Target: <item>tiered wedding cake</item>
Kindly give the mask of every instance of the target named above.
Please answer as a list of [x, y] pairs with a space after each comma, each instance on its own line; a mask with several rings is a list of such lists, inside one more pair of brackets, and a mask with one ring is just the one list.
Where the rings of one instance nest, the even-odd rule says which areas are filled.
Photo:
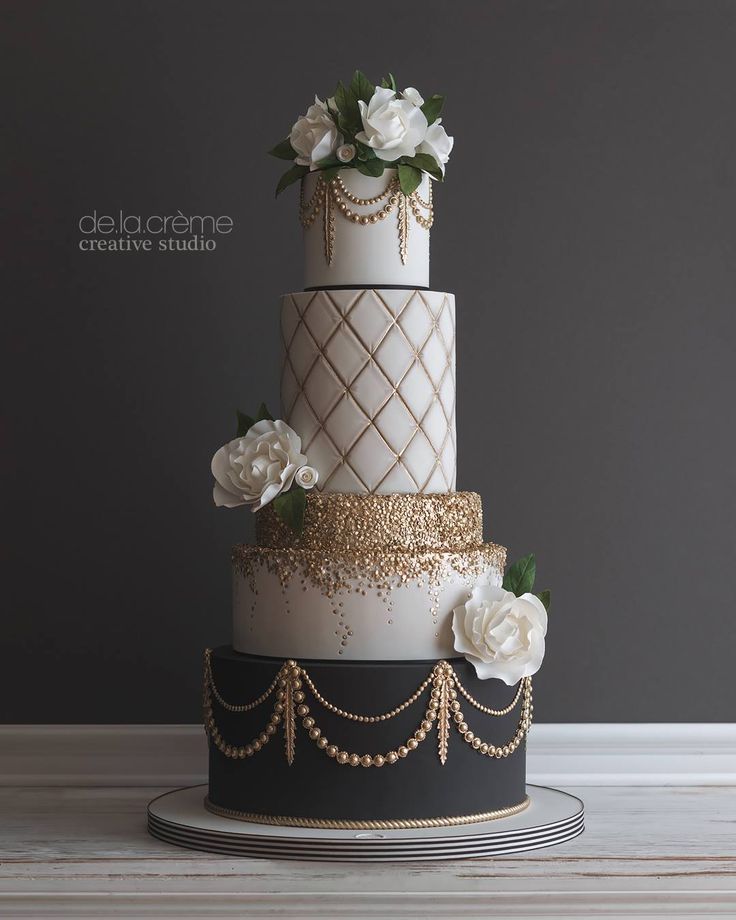
[[275, 422], [263, 405], [255, 419], [239, 413], [238, 436], [213, 457], [216, 503], [230, 507], [249, 504], [257, 511], [256, 544], [233, 549], [234, 645], [205, 652], [204, 721], [210, 740], [209, 809], [225, 816], [269, 823], [370, 829], [466, 823], [511, 814], [525, 807], [525, 738], [532, 720], [532, 677], [544, 655], [549, 592], [533, 595], [534, 559], [527, 556], [504, 574], [505, 549], [483, 541], [481, 498], [475, 493], [456, 492], [455, 371], [455, 301], [452, 294], [429, 290], [429, 236], [433, 219], [432, 178], [441, 180], [452, 145], [438, 119], [442, 98], [423, 99], [414, 88], [398, 93], [391, 76], [377, 89], [360, 73], [326, 103], [316, 102], [274, 153], [295, 161], [280, 186], [302, 179], [300, 214], [305, 238], [305, 290], [281, 297], [281, 415]]

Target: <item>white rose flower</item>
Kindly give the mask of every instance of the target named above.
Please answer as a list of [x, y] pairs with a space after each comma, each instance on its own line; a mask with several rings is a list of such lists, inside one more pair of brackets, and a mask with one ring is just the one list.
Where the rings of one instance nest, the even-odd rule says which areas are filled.
[[426, 134], [422, 142], [419, 146], [417, 152], [422, 153], [426, 153], [434, 157], [437, 161], [441, 169], [443, 176], [445, 172], [445, 164], [447, 163], [454, 144], [454, 138], [447, 135], [446, 131], [442, 125], [442, 119], [438, 118], [433, 124], [428, 127]]
[[296, 165], [309, 166], [311, 170], [317, 169], [317, 163], [332, 155], [343, 143], [343, 136], [338, 130], [337, 126], [325, 103], [315, 96], [315, 103], [309, 107], [306, 114], [300, 117], [291, 129], [289, 139], [293, 148], [297, 153], [295, 160]]
[[408, 87], [403, 91], [402, 96], [417, 107], [421, 107], [425, 101], [416, 88], [412, 87]]
[[300, 468], [296, 473], [294, 482], [299, 486], [306, 490], [313, 488], [317, 484], [319, 476], [317, 470], [310, 466], [306, 465]]
[[250, 503], [256, 512], [275, 498], [280, 493], [290, 488], [298, 470], [306, 465], [307, 457], [301, 453], [301, 438], [282, 420], [263, 420], [254, 424], [244, 437], [237, 438], [220, 448], [213, 457], [211, 467], [215, 482], [213, 496], [216, 505], [231, 508]]
[[356, 134], [356, 139], [374, 149], [378, 158], [387, 161], [393, 161], [403, 156], [414, 156], [427, 131], [427, 121], [422, 111], [407, 99], [399, 99], [393, 91], [387, 88], [377, 87], [368, 105], [359, 99], [359, 106], [364, 130]]
[[479, 678], [498, 678], [510, 686], [538, 671], [545, 653], [545, 638], [548, 620], [546, 608], [534, 594], [526, 593], [518, 597], [500, 587], [488, 585], [477, 585], [467, 603], [454, 608], [452, 627], [455, 638], [454, 647], [472, 663]]
[[337, 159], [344, 163], [352, 161], [356, 155], [356, 149], [355, 145], [349, 144], [345, 144], [337, 148], [336, 155]]

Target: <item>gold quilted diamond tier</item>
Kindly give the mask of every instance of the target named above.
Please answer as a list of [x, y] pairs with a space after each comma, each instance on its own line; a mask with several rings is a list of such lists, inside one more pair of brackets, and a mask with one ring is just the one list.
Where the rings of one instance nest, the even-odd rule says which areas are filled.
[[281, 391], [283, 417], [302, 438], [303, 451], [319, 472], [320, 491], [364, 494], [454, 492], [456, 479], [455, 378], [455, 302], [452, 294], [418, 290], [384, 289], [304, 292], [285, 295], [282, 300], [281, 323], [284, 351]]

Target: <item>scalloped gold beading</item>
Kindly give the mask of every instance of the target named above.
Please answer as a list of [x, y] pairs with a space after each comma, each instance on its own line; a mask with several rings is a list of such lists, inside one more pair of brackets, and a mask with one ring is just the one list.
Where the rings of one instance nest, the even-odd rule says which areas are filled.
[[303, 549], [323, 551], [328, 545], [331, 552], [364, 552], [393, 550], [414, 552], [441, 551], [460, 551], [477, 548], [482, 542], [482, 506], [480, 494], [470, 492], [455, 492], [431, 494], [350, 494], [309, 492], [307, 499], [303, 533], [299, 536], [275, 514], [270, 504], [256, 515], [256, 543], [261, 546], [280, 549], [293, 547]]
[[[301, 187], [299, 212], [300, 222], [306, 231], [322, 212], [325, 257], [328, 264], [332, 264], [334, 254], [335, 236], [334, 222], [336, 213], [357, 225], [368, 226], [383, 220], [397, 208], [399, 252], [402, 264], [406, 264], [408, 251], [409, 211], [411, 211], [418, 225], [427, 230], [431, 230], [434, 220], [434, 212], [432, 186], [430, 181], [427, 201], [423, 200], [416, 191], [407, 196], [402, 192], [397, 178], [391, 179], [383, 191], [372, 198], [361, 198], [352, 194], [339, 175], [328, 181], [319, 175], [312, 197], [305, 201], [303, 181]], [[380, 204], [383, 200], [387, 201], [372, 213], [362, 213], [352, 210], [351, 205], [364, 208]]]
[[263, 565], [272, 574], [278, 577], [283, 587], [287, 586], [293, 577], [298, 577], [318, 588], [327, 597], [334, 597], [339, 591], [364, 593], [369, 589], [391, 591], [409, 582], [426, 583], [430, 594], [435, 597], [447, 580], [458, 575], [472, 583], [491, 568], [501, 572], [505, 563], [506, 549], [490, 542], [460, 552], [448, 551], [407, 552], [386, 550], [367, 552], [334, 552], [331, 545], [313, 549], [293, 548], [280, 549], [242, 544], [235, 546], [232, 552], [232, 564], [255, 592], [255, 574]]
[[[446, 661], [438, 662], [416, 691], [405, 701], [386, 713], [368, 716], [348, 712], [331, 703], [321, 695], [309, 673], [293, 659], [284, 662], [269, 688], [255, 700], [246, 704], [233, 704], [225, 701], [217, 688], [212, 670], [211, 649], [206, 649], [204, 662], [203, 711], [205, 731], [221, 753], [232, 759], [245, 759], [260, 751], [276, 732], [280, 723], [284, 722], [285, 751], [289, 766], [294, 762], [296, 744], [295, 733], [296, 717], [318, 748], [341, 765], [376, 767], [395, 764], [406, 757], [427, 739], [436, 721], [438, 736], [438, 756], [443, 766], [447, 759], [450, 728], [454, 726], [465, 742], [482, 755], [499, 759], [513, 754], [523, 741], [531, 726], [533, 714], [532, 682], [530, 676], [521, 680], [511, 703], [503, 709], [495, 710], [480, 704], [464, 687], [453, 667]], [[389, 720], [414, 704], [431, 684], [431, 691], [423, 719], [404, 745], [384, 753], [373, 754], [349, 752], [330, 742], [316, 723], [305, 700], [305, 686], [320, 705], [338, 716], [352, 721], [371, 723]], [[262, 704], [275, 691], [276, 698], [271, 715], [263, 730], [249, 743], [241, 746], [228, 743], [221, 734], [214, 717], [213, 698], [229, 712], [246, 712]], [[458, 691], [475, 708], [487, 715], [505, 716], [521, 701], [521, 709], [517, 727], [511, 739], [505, 744], [497, 745], [484, 741], [469, 728], [459, 702]]]
[[391, 830], [448, 827], [452, 827], [510, 817], [519, 813], [528, 807], [530, 800], [527, 795], [521, 803], [491, 811], [464, 816], [453, 816], [419, 819], [354, 820], [342, 819], [323, 819], [299, 817], [273, 816], [224, 808], [211, 802], [209, 797], [205, 797], [204, 804], [205, 809], [216, 815], [254, 823], [281, 826], [289, 826], [318, 829], [373, 830]]

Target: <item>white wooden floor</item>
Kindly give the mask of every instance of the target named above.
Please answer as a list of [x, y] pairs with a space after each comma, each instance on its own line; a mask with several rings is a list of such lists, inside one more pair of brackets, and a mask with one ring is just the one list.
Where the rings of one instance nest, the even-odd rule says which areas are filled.
[[732, 787], [615, 787], [569, 788], [585, 801], [587, 830], [582, 837], [560, 847], [513, 857], [441, 863], [386, 865], [302, 863], [225, 858], [170, 847], [147, 836], [145, 807], [149, 799], [165, 790], [157, 788], [0, 788], [0, 917], [269, 917], [286, 915], [316, 917], [620, 917], [736, 917], [736, 789]]

